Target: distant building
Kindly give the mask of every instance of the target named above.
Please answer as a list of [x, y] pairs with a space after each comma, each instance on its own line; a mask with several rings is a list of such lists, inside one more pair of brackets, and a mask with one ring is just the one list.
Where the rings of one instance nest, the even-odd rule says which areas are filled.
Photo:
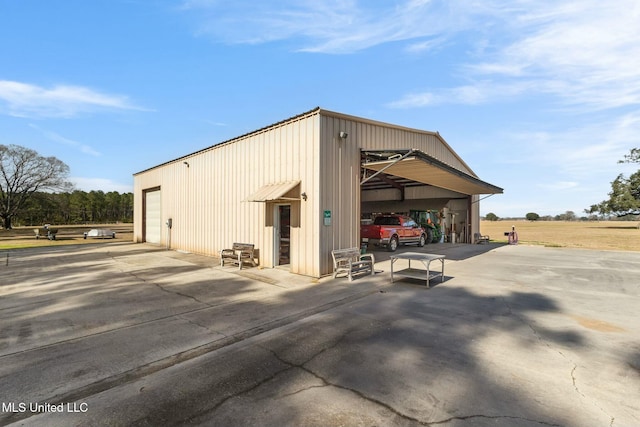
[[316, 277], [332, 273], [331, 249], [360, 247], [359, 227], [362, 217], [375, 212], [407, 212], [411, 209], [446, 209], [449, 230], [453, 220], [458, 241], [469, 242], [472, 235], [479, 232], [479, 195], [502, 193], [502, 189], [480, 180], [439, 134], [370, 120], [318, 108], [255, 131], [134, 174], [134, 241], [167, 245], [175, 249], [216, 256], [234, 242], [251, 243], [258, 249], [260, 265], [268, 268], [284, 266], [294, 273]]

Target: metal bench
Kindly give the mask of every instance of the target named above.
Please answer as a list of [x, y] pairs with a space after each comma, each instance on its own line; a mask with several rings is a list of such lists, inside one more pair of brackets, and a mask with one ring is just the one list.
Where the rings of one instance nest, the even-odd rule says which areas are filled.
[[224, 249], [220, 252], [221, 262], [221, 266], [225, 266], [225, 262], [234, 264], [239, 266], [239, 270], [241, 270], [245, 262], [251, 263], [255, 267], [256, 265], [254, 251], [254, 244], [234, 243], [233, 244], [231, 249]]
[[490, 237], [487, 235], [482, 235], [479, 233], [474, 233], [474, 243], [480, 244], [482, 243], [486, 243], [490, 241]]
[[362, 254], [361, 256], [359, 249], [354, 247], [354, 248], [332, 250], [331, 254], [332, 254], [334, 269], [334, 273], [333, 277], [336, 278], [339, 274], [346, 273], [346, 278], [347, 276], [351, 282], [355, 274], [374, 274], [374, 268], [375, 258], [373, 254]]

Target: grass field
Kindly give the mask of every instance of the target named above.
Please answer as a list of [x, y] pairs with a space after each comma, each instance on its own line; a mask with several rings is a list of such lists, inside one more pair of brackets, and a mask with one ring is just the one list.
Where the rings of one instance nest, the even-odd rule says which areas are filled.
[[480, 225], [481, 234], [490, 236], [491, 241], [498, 242], [508, 242], [504, 232], [510, 231], [512, 226], [516, 227], [520, 244], [540, 245], [552, 247], [564, 247], [609, 250], [640, 251], [640, 230], [637, 222], [609, 221], [573, 221], [569, 222], [561, 221], [482, 221]]
[[[606, 221], [594, 222], [576, 221], [572, 222], [552, 221], [539, 221], [535, 222], [523, 221], [481, 221], [480, 230], [483, 235], [489, 235], [492, 242], [507, 242], [507, 238], [503, 233], [515, 226], [518, 233], [520, 244], [539, 245], [553, 247], [564, 247], [611, 250], [640, 251], [640, 231], [637, 227], [637, 222]], [[59, 230], [55, 241], [50, 241], [45, 238], [35, 239], [34, 227], [19, 227], [12, 230], [0, 230], [0, 250], [30, 247], [52, 246], [106, 242], [112, 242], [114, 239], [83, 239], [83, 233], [93, 228], [108, 228], [116, 232], [116, 241], [132, 242], [133, 224], [107, 224], [105, 225], [56, 226]]]
[[57, 228], [58, 232], [56, 236], [56, 240], [49, 240], [45, 237], [36, 240], [34, 230], [39, 227], [17, 227], [11, 230], [0, 229], [0, 250], [47, 246], [58, 246], [76, 244], [81, 244], [105, 242], [111, 242], [115, 240], [110, 238], [106, 239], [92, 238], [84, 239], [83, 233], [95, 228], [108, 228], [116, 233], [115, 241], [124, 241], [131, 242], [133, 237], [133, 224], [104, 224], [100, 225], [55, 225], [51, 228]]

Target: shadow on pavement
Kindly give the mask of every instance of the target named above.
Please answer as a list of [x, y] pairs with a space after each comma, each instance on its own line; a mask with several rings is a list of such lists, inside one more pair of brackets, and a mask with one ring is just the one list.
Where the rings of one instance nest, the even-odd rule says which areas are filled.
[[[45, 252], [25, 250], [5, 272], [0, 313], [4, 325], [0, 339], [0, 395], [6, 400], [60, 402], [70, 399], [90, 402], [90, 414], [40, 414], [33, 418], [34, 424], [189, 425], [457, 425], [472, 420], [477, 425], [579, 425], [584, 418], [555, 403], [561, 395], [576, 391], [570, 381], [576, 366], [562, 354], [562, 348], [580, 348], [586, 342], [578, 328], [554, 327], [536, 321], [537, 316], [561, 313], [560, 304], [540, 292], [474, 290], [461, 286], [438, 286], [431, 290], [379, 282], [335, 280], [287, 284], [287, 288], [251, 278], [250, 273], [263, 274], [258, 269], [245, 272], [248, 276], [207, 266], [207, 258], [163, 251], [133, 244], [116, 248], [55, 248]], [[404, 247], [399, 250], [446, 254], [448, 259], [463, 260], [503, 246], [489, 243], [485, 245], [431, 245], [424, 248]], [[23, 414], [0, 414], [0, 424], [28, 418]], [[39, 268], [37, 276], [24, 283], [25, 268]], [[568, 386], [558, 387], [554, 381], [566, 376]], [[539, 391], [534, 403], [527, 386]], [[637, 357], [629, 364], [638, 369]]]

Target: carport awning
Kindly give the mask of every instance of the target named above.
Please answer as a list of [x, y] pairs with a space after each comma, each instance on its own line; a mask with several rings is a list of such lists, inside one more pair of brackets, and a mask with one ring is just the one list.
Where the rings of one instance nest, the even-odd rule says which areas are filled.
[[290, 181], [288, 182], [268, 184], [261, 187], [249, 196], [245, 201], [252, 202], [264, 202], [287, 201], [300, 200], [300, 189], [299, 187], [300, 181]]
[[[371, 170], [404, 178], [468, 195], [491, 194], [498, 194], [503, 193], [503, 189], [483, 181], [432, 157], [419, 150], [399, 150], [369, 151], [365, 153], [367, 160], [362, 163], [362, 167]], [[370, 160], [379, 158], [383, 160]]]

